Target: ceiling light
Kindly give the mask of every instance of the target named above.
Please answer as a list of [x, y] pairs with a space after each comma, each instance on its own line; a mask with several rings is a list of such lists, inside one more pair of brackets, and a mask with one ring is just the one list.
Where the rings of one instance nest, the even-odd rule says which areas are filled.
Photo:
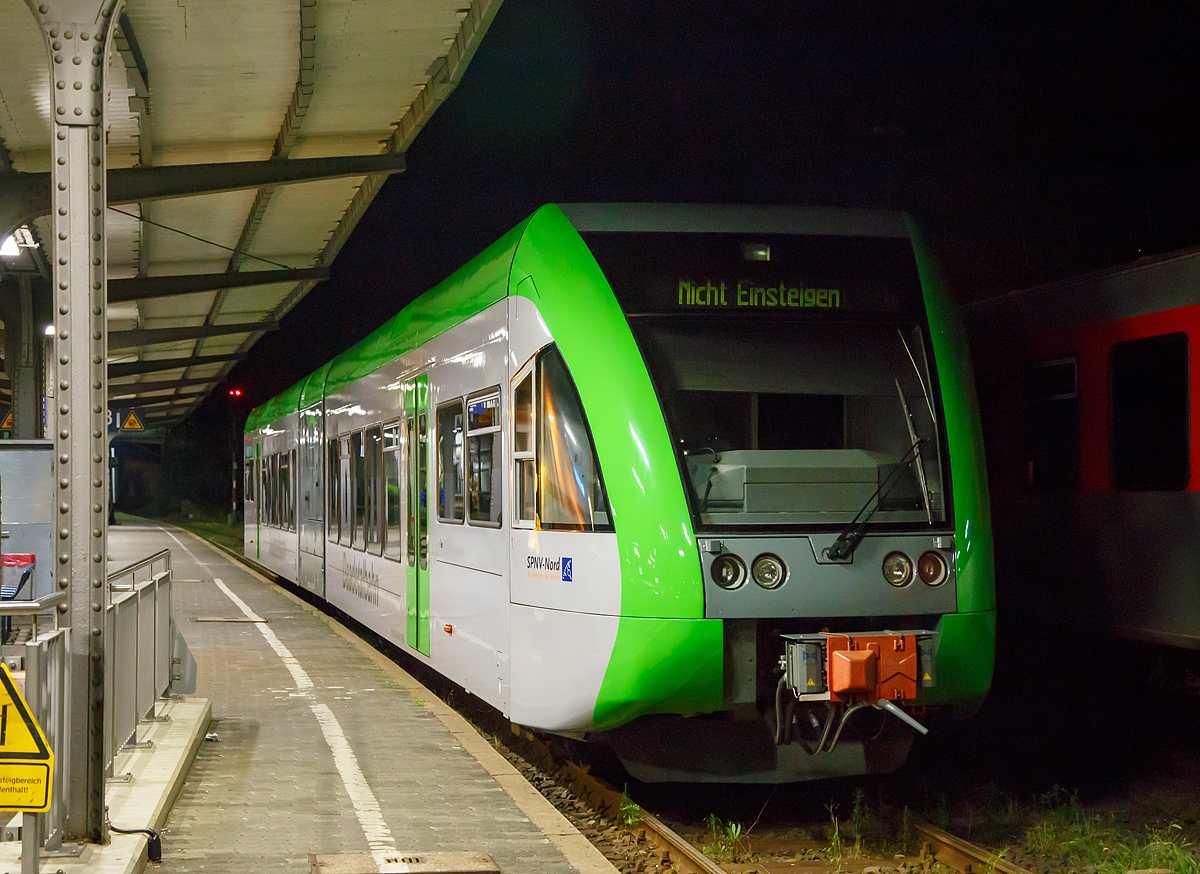
[[742, 243], [741, 248], [744, 259], [748, 261], [770, 261], [770, 246], [766, 244], [748, 243]]
[[0, 245], [0, 257], [9, 258], [15, 258], [19, 256], [20, 252], [16, 242], [13, 236], [7, 236], [4, 240], [2, 245]]

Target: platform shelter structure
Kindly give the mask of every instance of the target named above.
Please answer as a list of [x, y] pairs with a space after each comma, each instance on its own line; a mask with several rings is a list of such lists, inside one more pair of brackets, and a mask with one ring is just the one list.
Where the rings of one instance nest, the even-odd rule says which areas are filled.
[[0, 384], [0, 401], [10, 404], [12, 437], [53, 443], [53, 476], [46, 479], [55, 532], [39, 567], [52, 570], [59, 624], [70, 628], [68, 837], [87, 842], [104, 840], [104, 712], [110, 697], [105, 669], [112, 652], [107, 616], [108, 416], [110, 407], [143, 409], [148, 426], [178, 423], [268, 331], [321, 279], [387, 177], [404, 169], [407, 147], [459, 81], [499, 7], [499, 0], [221, 0], [190, 5], [163, 0], [0, 0], [0, 317], [4, 322], [5, 381]]

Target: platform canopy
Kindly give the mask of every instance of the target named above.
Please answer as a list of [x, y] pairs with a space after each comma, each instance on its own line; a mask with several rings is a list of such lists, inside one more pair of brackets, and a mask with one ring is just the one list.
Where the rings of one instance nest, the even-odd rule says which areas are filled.
[[[459, 80], [499, 6], [499, 0], [125, 0], [107, 78], [109, 398], [113, 408], [141, 406], [152, 426], [176, 423], [216, 386], [230, 368], [322, 278], [386, 177], [404, 168], [404, 151]], [[11, 236], [0, 259], [0, 281], [7, 290], [20, 280], [48, 301], [50, 244], [51, 81], [45, 43], [29, 7], [21, 0], [0, 0], [0, 243]], [[52, 318], [47, 303], [36, 327], [42, 333]]]

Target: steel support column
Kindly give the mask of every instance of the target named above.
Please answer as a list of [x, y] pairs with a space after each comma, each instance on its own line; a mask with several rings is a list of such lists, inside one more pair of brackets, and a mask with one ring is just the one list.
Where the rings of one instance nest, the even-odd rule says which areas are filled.
[[68, 839], [99, 843], [106, 840], [104, 736], [106, 625], [108, 598], [106, 581], [108, 474], [106, 436], [105, 210], [106, 200], [104, 109], [107, 57], [121, 0], [27, 0], [48, 46], [53, 110], [51, 198], [53, 237], [55, 403], [46, 423], [55, 440], [54, 504], [57, 527], [54, 573], [58, 588], [69, 591], [68, 603], [58, 607], [71, 630], [69, 724], [65, 791]]

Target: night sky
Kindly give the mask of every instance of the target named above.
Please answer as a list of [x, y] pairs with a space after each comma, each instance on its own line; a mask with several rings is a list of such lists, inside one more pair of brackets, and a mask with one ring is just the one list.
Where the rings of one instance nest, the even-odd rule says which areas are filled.
[[[1200, 93], [1200, 34], [1191, 4], [1011, 3], [980, 5], [903, 2], [664, 3], [567, 0], [505, 0], [462, 82], [408, 151], [408, 171], [389, 180], [333, 266], [332, 279], [316, 287], [226, 381], [247, 391], [239, 416], [354, 343], [545, 202], [640, 201], [737, 202], [901, 208], [915, 214], [935, 241], [959, 300], [967, 301], [1200, 243]], [[224, 387], [193, 418], [224, 416]]]

